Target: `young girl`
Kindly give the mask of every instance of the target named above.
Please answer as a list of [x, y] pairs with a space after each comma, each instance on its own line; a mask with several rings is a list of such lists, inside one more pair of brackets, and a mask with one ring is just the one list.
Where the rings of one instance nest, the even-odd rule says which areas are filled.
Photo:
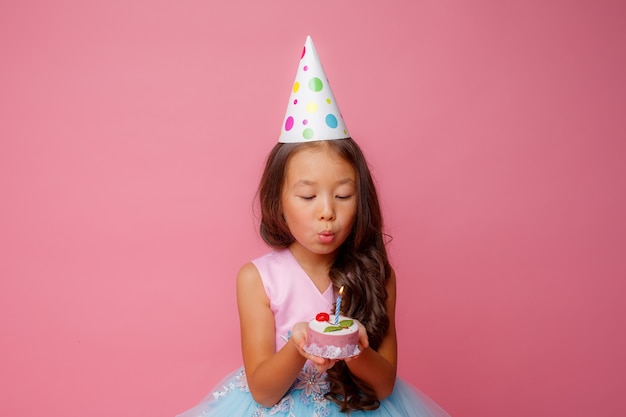
[[[339, 133], [323, 133], [323, 137], [306, 138], [305, 129], [323, 130], [324, 126], [307, 117], [304, 130], [293, 133], [295, 123], [288, 119], [302, 120], [288, 112], [280, 141], [269, 154], [259, 188], [261, 212], [261, 236], [273, 250], [241, 268], [237, 278], [237, 294], [242, 340], [243, 367], [227, 378], [210, 397], [180, 417], [212, 416], [227, 417], [251, 416], [318, 417], [341, 416], [442, 416], [448, 415], [426, 396], [396, 378], [397, 356], [395, 321], [396, 280], [385, 249], [382, 217], [376, 190], [365, 159], [358, 145], [348, 135], [338, 109], [333, 110], [337, 121], [330, 124], [332, 129], [340, 127]], [[304, 350], [307, 322], [323, 311], [332, 312], [338, 289], [343, 286], [345, 291], [340, 313], [356, 320], [359, 326], [360, 355], [344, 360], [331, 360], [309, 355]], [[312, 43], [308, 37], [305, 52], [317, 59]], [[303, 67], [310, 79], [313, 64], [307, 61]], [[325, 102], [335, 102], [331, 92], [327, 91]]]

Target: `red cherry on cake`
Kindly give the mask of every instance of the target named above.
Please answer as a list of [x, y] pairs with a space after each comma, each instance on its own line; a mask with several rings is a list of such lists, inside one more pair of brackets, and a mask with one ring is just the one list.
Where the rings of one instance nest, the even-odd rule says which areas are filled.
[[316, 321], [324, 322], [325, 321], [329, 321], [330, 319], [330, 317], [328, 313], [323, 312], [316, 314]]

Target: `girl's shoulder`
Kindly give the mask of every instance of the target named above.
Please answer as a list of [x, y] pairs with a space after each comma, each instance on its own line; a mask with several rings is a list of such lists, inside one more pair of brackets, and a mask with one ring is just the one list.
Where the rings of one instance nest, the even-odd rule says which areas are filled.
[[254, 288], [261, 284], [261, 288], [262, 286], [261, 277], [259, 272], [255, 265], [251, 262], [247, 262], [246, 264], [242, 265], [237, 275], [236, 283], [237, 291], [238, 293], [247, 289]]

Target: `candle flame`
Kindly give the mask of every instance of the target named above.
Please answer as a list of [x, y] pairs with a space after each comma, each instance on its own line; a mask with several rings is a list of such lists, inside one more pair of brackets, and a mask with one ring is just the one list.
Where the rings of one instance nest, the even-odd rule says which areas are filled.
[[342, 286], [338, 292], [339, 295], [341, 296], [343, 292], [344, 288], [344, 286]]

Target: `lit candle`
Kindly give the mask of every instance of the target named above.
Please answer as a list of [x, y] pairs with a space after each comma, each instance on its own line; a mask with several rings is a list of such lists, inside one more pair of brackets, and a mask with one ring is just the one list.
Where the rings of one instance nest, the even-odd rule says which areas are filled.
[[338, 296], [336, 302], [336, 306], [334, 322], [335, 325], [338, 325], [339, 321], [339, 317], [342, 299], [342, 295], [344, 287], [342, 286], [338, 292]]

